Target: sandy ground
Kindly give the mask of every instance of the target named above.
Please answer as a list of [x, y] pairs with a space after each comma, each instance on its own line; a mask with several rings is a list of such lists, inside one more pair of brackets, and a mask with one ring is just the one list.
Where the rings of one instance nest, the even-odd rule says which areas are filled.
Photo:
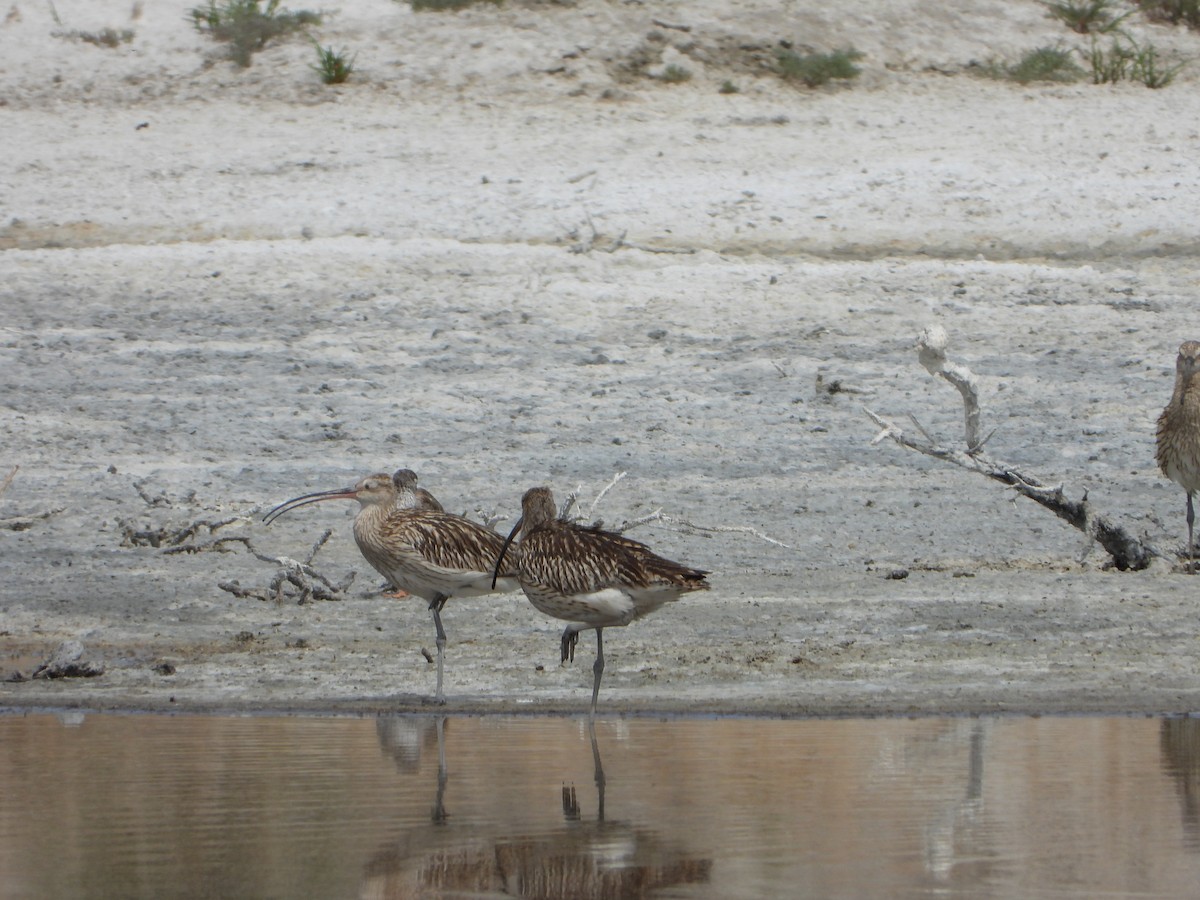
[[[712, 570], [712, 588], [608, 635], [604, 710], [784, 715], [995, 712], [1185, 712], [1200, 709], [1195, 580], [1163, 559], [1142, 573], [1120, 573], [1078, 532], [984, 479], [873, 439], [864, 406], [953, 443], [963, 436], [958, 395], [918, 366], [912, 342], [921, 328], [939, 323], [981, 381], [989, 453], [1090, 502], [1169, 555], [1182, 545], [1184, 495], [1154, 468], [1154, 420], [1170, 393], [1175, 349], [1196, 327], [1200, 65], [1160, 92], [1137, 85], [1017, 85], [973, 76], [974, 63], [1052, 44], [1087, 46], [1030, 2], [897, 3], [516, 3], [421, 15], [392, 0], [356, 0], [330, 12], [316, 36], [359, 56], [349, 84], [325, 88], [308, 67], [314, 50], [300, 39], [267, 46], [244, 71], [187, 23], [188, 3], [147, 3], [17, 0], [0, 29], [0, 477], [20, 465], [0, 505], [0, 676], [32, 671], [63, 640], [81, 640], [102, 677], [0, 683], [0, 707], [366, 711], [422, 710], [433, 689], [433, 628], [422, 602], [388, 599], [351, 540], [352, 504], [311, 506], [265, 528], [260, 514], [283, 499], [407, 465], [454, 511], [514, 517], [525, 487], [579, 488], [584, 509], [615, 474], [626, 473], [595, 510], [611, 525], [661, 509], [669, 519], [632, 532], [669, 556]], [[449, 710], [581, 712], [590, 692], [591, 635], [572, 666], [558, 667], [559, 624], [510, 594], [447, 606]], [[864, 74], [852, 84], [806, 91], [762, 70], [780, 38], [820, 50], [859, 48]], [[356, 575], [340, 602], [241, 598], [218, 584], [266, 593], [283, 557], [301, 558], [331, 529], [313, 564], [334, 583]], [[1131, 19], [1133, 34], [1167, 52], [1200, 56], [1200, 37]], [[133, 29], [133, 40], [110, 49], [70, 38], [107, 27]], [[694, 73], [675, 86], [650, 76], [673, 61]]]

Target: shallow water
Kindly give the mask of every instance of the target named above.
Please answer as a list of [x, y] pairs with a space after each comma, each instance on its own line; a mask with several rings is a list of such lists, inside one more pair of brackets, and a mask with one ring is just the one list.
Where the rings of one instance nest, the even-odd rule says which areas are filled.
[[0, 715], [0, 897], [100, 897], [772, 897], [1192, 897], [1200, 884], [1200, 720], [1132, 718], [839, 720], [601, 719], [593, 730], [581, 719], [468, 717], [326, 718], [68, 714]]

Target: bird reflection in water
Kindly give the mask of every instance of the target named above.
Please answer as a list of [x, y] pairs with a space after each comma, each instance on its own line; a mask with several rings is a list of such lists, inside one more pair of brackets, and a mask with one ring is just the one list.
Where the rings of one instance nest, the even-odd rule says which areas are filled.
[[1188, 718], [1164, 718], [1161, 723], [1159, 739], [1163, 768], [1174, 779], [1180, 799], [1184, 840], [1191, 851], [1200, 851], [1200, 719]]
[[[446, 812], [444, 800], [448, 780], [444, 743], [447, 719], [417, 720], [417, 747], [426, 746], [430, 732], [436, 736], [439, 754], [436, 800], [432, 819], [437, 829], [421, 829], [376, 854], [366, 866], [359, 896], [379, 900], [420, 897], [425, 898], [471, 894], [503, 894], [531, 899], [648, 897], [671, 886], [708, 883], [713, 860], [690, 855], [653, 830], [623, 821], [609, 821], [605, 809], [606, 777], [593, 721], [588, 727], [593, 760], [596, 807], [594, 819], [586, 815], [584, 799], [574, 785], [562, 785], [562, 824], [549, 832], [540, 826], [525, 834], [515, 833], [511, 821], [458, 825]], [[392, 725], [379, 725], [380, 740], [386, 743], [397, 736]], [[413, 734], [404, 735], [410, 747]]]
[[444, 805], [444, 796], [448, 779], [444, 735], [447, 719], [443, 715], [432, 719], [421, 717], [380, 717], [376, 719], [376, 729], [381, 749], [395, 761], [398, 770], [404, 773], [415, 773], [419, 771], [422, 752], [425, 747], [436, 740], [438, 759], [437, 792], [431, 818], [434, 824], [445, 824], [447, 817]]

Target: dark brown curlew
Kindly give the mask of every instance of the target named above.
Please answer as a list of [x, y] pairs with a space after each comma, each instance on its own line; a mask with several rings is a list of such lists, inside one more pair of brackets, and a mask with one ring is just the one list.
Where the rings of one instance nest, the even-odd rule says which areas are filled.
[[705, 572], [660, 557], [643, 544], [614, 533], [558, 519], [553, 494], [547, 486], [528, 489], [522, 499], [522, 518], [516, 523], [496, 560], [495, 573], [499, 578], [507, 549], [519, 532], [521, 536], [516, 576], [529, 601], [541, 612], [569, 622], [562, 636], [561, 661], [572, 659], [580, 630], [596, 629], [597, 641], [591, 708], [594, 716], [604, 667], [603, 628], [626, 625], [689, 592], [709, 589]]
[[1194, 495], [1200, 488], [1200, 342], [1187, 341], [1180, 346], [1176, 361], [1176, 377], [1172, 397], [1158, 419], [1156, 457], [1161, 470], [1167, 477], [1181, 486], [1186, 492], [1186, 519], [1188, 531], [1187, 554], [1194, 559]]
[[428, 601], [437, 633], [437, 675], [436, 702], [443, 703], [443, 669], [446, 638], [440, 613], [448, 599], [517, 590], [514, 566], [502, 571], [498, 579], [496, 561], [505, 546], [500, 535], [464, 517], [428, 509], [415, 508], [397, 509], [396, 488], [391, 476], [381, 473], [364, 477], [353, 486], [296, 497], [272, 509], [263, 520], [269, 524], [285, 513], [307, 504], [329, 500], [356, 499], [362, 506], [352, 525], [356, 543], [369, 564], [388, 579], [392, 586]]

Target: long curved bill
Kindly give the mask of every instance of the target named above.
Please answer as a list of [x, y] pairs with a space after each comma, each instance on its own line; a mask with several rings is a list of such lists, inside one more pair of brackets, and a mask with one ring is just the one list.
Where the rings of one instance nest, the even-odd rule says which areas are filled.
[[496, 588], [498, 577], [506, 552], [523, 525], [523, 517], [517, 521], [503, 545], [497, 559], [494, 570], [492, 584], [492, 589]]
[[319, 492], [290, 499], [270, 510], [262, 519], [267, 526], [286, 513], [302, 506], [326, 500], [345, 499], [357, 499], [357, 492], [354, 487], [349, 487]]

